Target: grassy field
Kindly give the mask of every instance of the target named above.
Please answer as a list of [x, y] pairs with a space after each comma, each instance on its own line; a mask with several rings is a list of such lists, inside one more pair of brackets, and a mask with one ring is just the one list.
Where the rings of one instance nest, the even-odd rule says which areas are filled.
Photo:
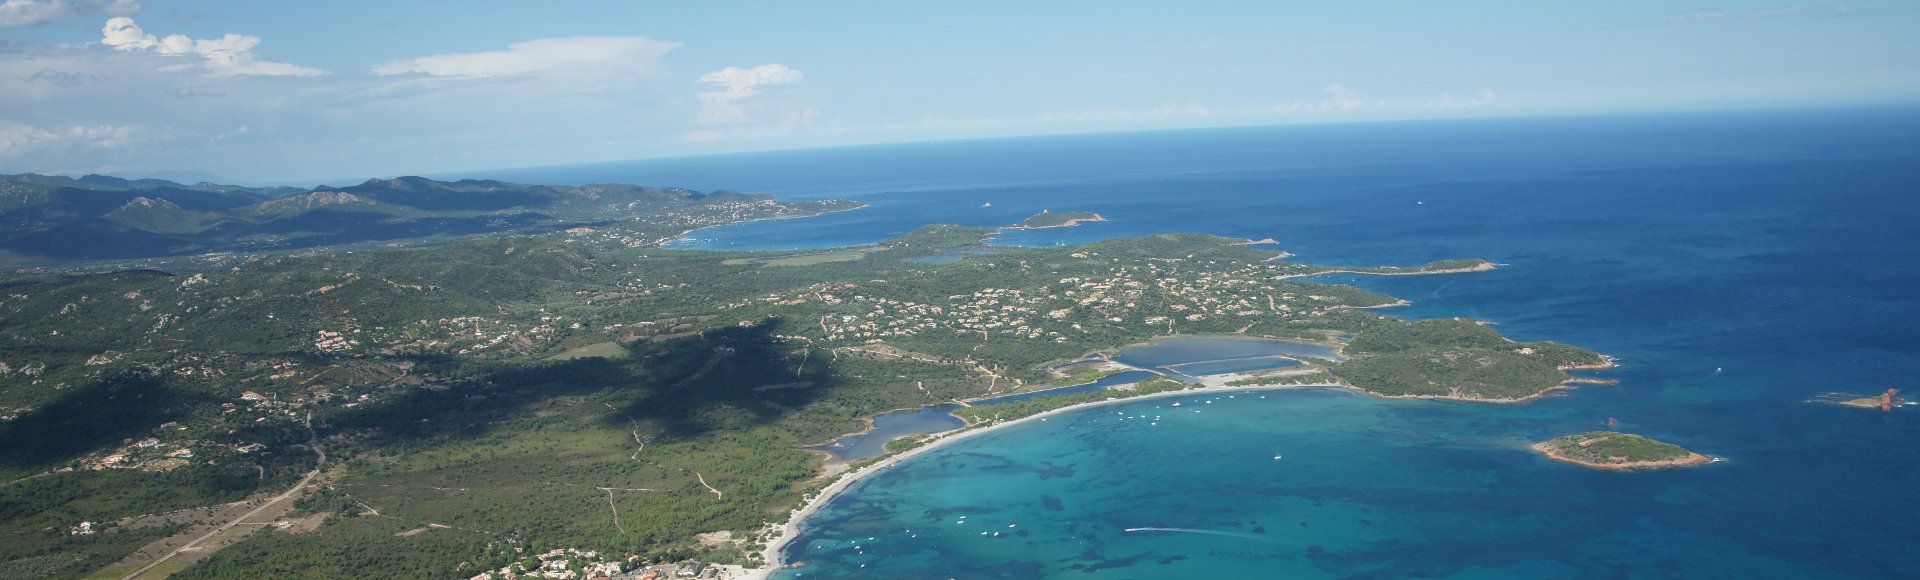
[[616, 342], [608, 341], [588, 345], [572, 349], [559, 354], [548, 357], [548, 361], [564, 361], [584, 358], [597, 357], [613, 359], [625, 358], [630, 354], [628, 350]]

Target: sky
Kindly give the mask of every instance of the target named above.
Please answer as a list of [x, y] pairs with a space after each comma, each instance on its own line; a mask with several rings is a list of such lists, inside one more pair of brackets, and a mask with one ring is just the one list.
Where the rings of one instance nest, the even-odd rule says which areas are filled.
[[0, 173], [95, 173], [248, 183], [297, 183], [762, 150], [1067, 133], [1394, 120], [1902, 104], [1920, 102], [1920, 3], [1898, 0], [1789, 4], [1763, 1], [1193, 2], [762, 2], [250, 0], [0, 0]]

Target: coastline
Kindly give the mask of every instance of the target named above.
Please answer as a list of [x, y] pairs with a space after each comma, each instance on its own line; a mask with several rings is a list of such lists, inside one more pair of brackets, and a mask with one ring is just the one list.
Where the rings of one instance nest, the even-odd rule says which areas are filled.
[[1480, 272], [1495, 270], [1499, 267], [1491, 262], [1484, 262], [1471, 267], [1424, 270], [1388, 271], [1370, 271], [1346, 269], [1338, 269], [1321, 271], [1310, 273], [1282, 275], [1279, 279], [1288, 279], [1309, 277], [1333, 274], [1345, 274], [1391, 276], [1426, 275], [1433, 275]]
[[[885, 457], [860, 469], [840, 473], [835, 480], [790, 513], [788, 520], [771, 529], [772, 536], [760, 551], [763, 567], [746, 569], [746, 579], [764, 579], [792, 564], [783, 560], [781, 553], [800, 535], [801, 522], [814, 515], [827, 503], [862, 479], [884, 471], [904, 461], [950, 444], [1008, 427], [1079, 410], [1128, 402], [1215, 392], [1282, 390], [1315, 388], [1336, 389], [1383, 399], [1418, 399], [1501, 404], [1518, 404], [1527, 403], [1570, 388], [1565, 385], [1550, 387], [1527, 397], [1503, 399], [1480, 398], [1446, 395], [1386, 395], [1369, 391], [1344, 383], [1226, 386], [1225, 382], [1245, 376], [1238, 372], [1213, 377], [1196, 388], [1107, 399], [1059, 408], [1016, 419], [985, 425], [974, 425], [931, 435], [919, 446], [905, 452]], [[1699, 455], [1701, 464], [1712, 460], [1708, 457]], [[1600, 464], [1592, 467], [1614, 468]], [[763, 530], [760, 535], [764, 537], [769, 533]]]
[[754, 222], [807, 218], [843, 212], [860, 210], [871, 206], [862, 202], [854, 201], [858, 205], [854, 207], [828, 210], [813, 214], [780, 216], [757, 218], [699, 227], [684, 231], [658, 246], [662, 248], [668, 249], [667, 244], [686, 241], [693, 241], [686, 236], [697, 231]]
[[1658, 469], [1688, 467], [1703, 465], [1717, 461], [1715, 458], [1695, 452], [1689, 452], [1685, 458], [1656, 461], [1645, 461], [1618, 463], [1595, 463], [1561, 455], [1550, 449], [1546, 442], [1531, 444], [1529, 448], [1554, 460], [1596, 469], [1619, 471], [1646, 469]]
[[1385, 399], [1415, 399], [1461, 401], [1466, 402], [1500, 404], [1518, 404], [1529, 403], [1546, 397], [1556, 392], [1573, 390], [1566, 382], [1562, 384], [1546, 388], [1528, 396], [1513, 398], [1488, 398], [1457, 395], [1388, 395], [1373, 392], [1349, 385], [1344, 386], [1357, 392]]
[[1131, 369], [1154, 371], [1124, 364], [1112, 359], [1122, 350], [1133, 347], [1151, 345], [1174, 340], [1204, 338], [1256, 339], [1325, 347], [1344, 357], [1343, 350], [1346, 344], [1335, 340], [1292, 337], [1280, 337], [1265, 335], [1251, 335], [1220, 332], [1219, 333], [1175, 334], [1154, 336], [1142, 341], [1121, 346], [1098, 350], [1074, 360], [1081, 360], [1091, 356], [1098, 356], [1102, 360]]
[[1091, 218], [1074, 218], [1060, 224], [1041, 226], [1027, 226], [1015, 225], [998, 228], [999, 231], [1022, 230], [1033, 230], [1077, 227], [1083, 223], [1092, 222], [1103, 222], [1108, 220], [1096, 213]]
[[772, 531], [774, 535], [760, 552], [764, 564], [760, 567], [747, 569], [744, 579], [769, 579], [773, 573], [790, 565], [780, 555], [799, 535], [801, 522], [813, 515], [828, 502], [860, 480], [888, 469], [903, 461], [950, 444], [1008, 427], [1078, 410], [1128, 402], [1209, 392], [1330, 388], [1362, 392], [1348, 385], [1324, 384], [1243, 386], [1239, 387], [1204, 387], [1101, 400], [1055, 409], [1020, 418], [987, 425], [977, 425], [933, 435], [920, 446], [905, 452], [890, 456], [857, 470], [844, 473], [801, 506], [793, 511], [785, 523], [777, 525]]
[[[1301, 384], [1227, 386], [1226, 382], [1256, 376], [1245, 372], [1204, 376], [1198, 386], [1194, 388], [1099, 400], [1050, 410], [1025, 417], [986, 425], [968, 425], [957, 429], [931, 434], [917, 447], [901, 453], [882, 457], [873, 463], [856, 470], [846, 471], [847, 462], [834, 463], [832, 453], [810, 448], [804, 450], [828, 456], [822, 476], [835, 478], [791, 512], [786, 522], [762, 530], [756, 537], [768, 538], [759, 552], [763, 565], [746, 569], [744, 578], [765, 579], [792, 564], [783, 559], [782, 553], [801, 534], [801, 523], [814, 515], [827, 503], [862, 479], [884, 471], [904, 461], [947, 445], [1007, 427], [1078, 410], [1134, 401], [1211, 392], [1330, 388], [1383, 399], [1417, 399], [1500, 404], [1526, 404], [1572, 388], [1576, 383], [1603, 383], [1610, 380], [1576, 377], [1526, 396], [1514, 398], [1491, 398], [1456, 395], [1391, 395], [1374, 392], [1341, 381]], [[1552, 455], [1538, 444], [1533, 448], [1557, 459], [1601, 469], [1629, 469], [1688, 466], [1710, 462], [1715, 459], [1697, 453], [1672, 465], [1661, 462], [1638, 463], [1625, 466], [1588, 463]], [[1119, 349], [1097, 351], [1089, 356], [1098, 357], [1102, 364], [1127, 369], [1157, 372], [1110, 359]], [[1259, 338], [1330, 347], [1338, 354], [1346, 344], [1335, 341], [1322, 342], [1296, 338], [1284, 339], [1263, 336]], [[1591, 365], [1564, 365], [1561, 370], [1606, 369], [1618, 366], [1610, 356], [1600, 363]], [[1243, 335], [1176, 335], [1155, 338], [1132, 346], [1168, 340], [1209, 336], [1247, 338]], [[1482, 271], [1493, 268], [1491, 262], [1478, 267], [1459, 271]], [[1452, 272], [1434, 271], [1396, 274], [1405, 275]], [[871, 415], [866, 421], [869, 431], [874, 427]], [[835, 441], [854, 434], [836, 436]]]

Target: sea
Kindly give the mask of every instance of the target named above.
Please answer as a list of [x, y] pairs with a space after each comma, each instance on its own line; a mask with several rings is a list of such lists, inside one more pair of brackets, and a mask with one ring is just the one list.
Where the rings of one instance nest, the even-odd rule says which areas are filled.
[[[1284, 126], [1018, 138], [729, 155], [493, 172], [485, 176], [543, 183], [625, 182], [771, 193], [786, 198], [854, 198], [870, 208], [804, 219], [746, 223], [698, 231], [680, 245], [703, 248], [803, 249], [870, 244], [932, 222], [1002, 226], [1044, 209], [1096, 211], [1110, 221], [1000, 236], [1001, 245], [1071, 244], [1110, 237], [1189, 232], [1274, 241], [1305, 264], [1415, 266], [1446, 258], [1485, 258], [1501, 265], [1491, 272], [1435, 276], [1322, 278], [1411, 300], [1413, 305], [1381, 311], [1400, 318], [1476, 317], [1515, 339], [1566, 341], [1618, 358], [1617, 385], [1588, 385], [1524, 405], [1377, 399], [1337, 390], [1230, 391], [1098, 406], [1017, 425], [932, 450], [858, 482], [811, 517], [786, 553], [788, 578], [1875, 578], [1920, 576], [1920, 406], [1885, 412], [1826, 404], [1838, 393], [1867, 397], [1893, 387], [1920, 395], [1920, 108], [1883, 107]], [[1610, 427], [1671, 442], [1725, 461], [1688, 469], [1616, 473], [1551, 461], [1526, 449], [1531, 442]]]

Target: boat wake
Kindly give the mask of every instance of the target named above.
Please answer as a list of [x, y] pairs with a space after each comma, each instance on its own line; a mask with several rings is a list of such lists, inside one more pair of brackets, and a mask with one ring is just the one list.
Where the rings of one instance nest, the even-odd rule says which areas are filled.
[[1139, 528], [1127, 528], [1123, 531], [1128, 533], [1147, 532], [1188, 533], [1240, 538], [1272, 543], [1284, 543], [1279, 540], [1251, 534], [1214, 530], [1210, 530], [1179, 528], [1143, 527]]

